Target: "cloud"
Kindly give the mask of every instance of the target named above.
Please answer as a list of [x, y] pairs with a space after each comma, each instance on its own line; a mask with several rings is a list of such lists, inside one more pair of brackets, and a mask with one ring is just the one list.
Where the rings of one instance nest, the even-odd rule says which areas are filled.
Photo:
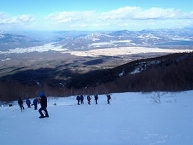
[[176, 10], [171, 8], [169, 9], [158, 8], [154, 7], [149, 9], [143, 9], [139, 7], [125, 7], [106, 12], [97, 13], [96, 11], [86, 11], [80, 12], [76, 11], [70, 12], [65, 11], [51, 14], [46, 18], [54, 21], [62, 23], [72, 22], [87, 21], [95, 20], [94, 21], [100, 20], [102, 21], [121, 20], [132, 20], [151, 19], [178, 19], [189, 18], [193, 19], [193, 12], [185, 14], [185, 13], [180, 12], [180, 10]]
[[[146, 27], [150, 26], [155, 25], [159, 25], [161, 26], [164, 22], [167, 23], [167, 22], [172, 23], [172, 21], [175, 23], [182, 19], [188, 21], [192, 20], [193, 18], [193, 12], [188, 13], [184, 13], [179, 10], [178, 10], [171, 8], [166, 9], [154, 7], [149, 9], [143, 9], [140, 7], [130, 7], [128, 6], [121, 8], [105, 12], [87, 11], [74, 11], [70, 12], [66, 11], [61, 12], [53, 13], [46, 17], [46, 20], [48, 20], [54, 24], [58, 24], [71, 27], [100, 27], [98, 28], [107, 27], [119, 27], [124, 26], [141, 25], [137, 23], [140, 23]], [[176, 24], [173, 25], [176, 26]]]
[[140, 7], [133, 7], [128, 6], [120, 8], [104, 12], [92, 11], [63, 11], [59, 12], [51, 13], [43, 18], [36, 18], [31, 15], [21, 15], [12, 17], [0, 12], [0, 25], [24, 25], [28, 28], [37, 29], [65, 30], [105, 30], [130, 29], [134, 29], [161, 28], [169, 28], [178, 27], [189, 26], [193, 25], [193, 12], [185, 13], [180, 10], [172, 8], [162, 9], [164, 8], [153, 7], [148, 9], [144, 9]]
[[69, 12], [65, 11], [62, 11], [64, 12], [59, 12], [50, 14], [50, 15], [45, 19], [50, 20], [57, 23], [61, 23], [76, 22], [80, 22], [84, 21], [85, 22], [89, 21], [94, 20], [93, 17], [96, 17], [96, 13], [93, 11], [82, 11], [84, 12], [76, 11]]
[[0, 23], [1, 25], [6, 24], [4, 25], [9, 24], [24, 24], [29, 23], [35, 21], [35, 17], [34, 17], [30, 15], [22, 15], [11, 17], [7, 15], [4, 13], [0, 13]]

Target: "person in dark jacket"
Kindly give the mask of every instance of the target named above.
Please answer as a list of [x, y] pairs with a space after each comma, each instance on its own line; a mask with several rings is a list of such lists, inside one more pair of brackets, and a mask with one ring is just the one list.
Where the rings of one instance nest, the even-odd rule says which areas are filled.
[[31, 100], [30, 102], [29, 98], [26, 99], [26, 103], [29, 109], [30, 107], [31, 109]]
[[98, 95], [96, 93], [94, 96], [96, 104], [99, 104], [97, 103], [98, 99]]
[[81, 94], [80, 96], [81, 104], [84, 104], [84, 96]]
[[87, 98], [88, 104], [91, 105], [90, 103], [91, 99], [91, 98], [88, 94]]
[[23, 103], [23, 99], [22, 101], [21, 97], [19, 97], [18, 102], [19, 108], [20, 106], [21, 111], [24, 110]]
[[110, 100], [111, 98], [110, 94], [107, 94], [107, 104], [110, 104]]
[[[49, 117], [47, 109], [47, 97], [43, 94], [45, 93], [41, 92], [39, 94], [40, 98], [40, 102], [41, 108], [40, 107], [39, 112], [41, 116], [39, 118]], [[42, 109], [45, 113], [45, 117], [44, 114], [42, 112]]]
[[33, 100], [34, 110], [37, 110], [38, 98], [36, 98]]
[[80, 105], [81, 96], [80, 98], [79, 94], [76, 98], [77, 102], [78, 100], [78, 105]]

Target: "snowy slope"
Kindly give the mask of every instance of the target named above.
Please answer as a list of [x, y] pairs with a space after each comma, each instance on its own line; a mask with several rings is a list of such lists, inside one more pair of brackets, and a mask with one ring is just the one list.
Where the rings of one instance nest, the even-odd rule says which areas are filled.
[[[189, 92], [173, 93], [153, 93], [149, 94], [133, 93], [128, 93], [112, 94], [111, 105], [106, 105], [106, 96], [102, 95], [99, 95], [98, 105], [94, 105], [94, 99], [92, 96], [91, 105], [88, 105], [85, 99], [85, 104], [78, 106], [74, 96], [66, 98], [48, 98], [48, 109], [50, 117], [49, 118], [39, 119], [39, 113], [31, 108], [26, 108], [22, 113], [16, 103], [13, 107], [4, 106], [0, 107], [0, 144], [3, 145], [80, 145], [154, 145], [193, 145], [193, 91], [187, 91]], [[52, 105], [56, 102], [57, 105]], [[160, 101], [162, 103], [155, 103]]]

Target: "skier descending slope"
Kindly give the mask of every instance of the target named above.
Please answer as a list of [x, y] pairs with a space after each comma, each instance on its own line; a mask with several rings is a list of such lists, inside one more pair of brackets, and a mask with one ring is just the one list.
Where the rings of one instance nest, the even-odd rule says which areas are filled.
[[[45, 93], [41, 92], [39, 94], [40, 98], [40, 102], [41, 108], [40, 107], [39, 112], [41, 116], [39, 118], [49, 117], [47, 109], [47, 97], [43, 94]], [[42, 112], [42, 109], [45, 113], [45, 117], [44, 114]]]

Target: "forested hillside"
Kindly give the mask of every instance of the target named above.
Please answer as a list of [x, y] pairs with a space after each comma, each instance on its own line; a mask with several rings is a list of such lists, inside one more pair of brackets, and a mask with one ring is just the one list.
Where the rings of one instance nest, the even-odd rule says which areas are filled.
[[[180, 91], [189, 90], [193, 89], [193, 53], [179, 53], [153, 58], [137, 60], [133, 61], [117, 67], [111, 69], [107, 69], [91, 71], [87, 73], [83, 74], [74, 74], [67, 70], [63, 72], [63, 74], [68, 73], [67, 75], [72, 77], [66, 81], [57, 78], [53, 79], [49, 79], [49, 76], [53, 76], [56, 72], [47, 68], [40, 70], [26, 71], [20, 72], [16, 74], [11, 75], [2, 77], [0, 83], [0, 100], [12, 100], [18, 98], [19, 96], [24, 97], [32, 97], [37, 96], [38, 92], [41, 90], [45, 91], [47, 95], [64, 96], [74, 95], [79, 94], [91, 94], [91, 95], [96, 93], [101, 94], [107, 93], [135, 91], [145, 92], [156, 91]], [[34, 81], [35, 82], [38, 77], [41, 77], [42, 82], [31, 83], [29, 82], [35, 78]], [[22, 81], [19, 80], [23, 77]], [[59, 83], [63, 81], [63, 84]], [[58, 84], [60, 85], [53, 85]]]

